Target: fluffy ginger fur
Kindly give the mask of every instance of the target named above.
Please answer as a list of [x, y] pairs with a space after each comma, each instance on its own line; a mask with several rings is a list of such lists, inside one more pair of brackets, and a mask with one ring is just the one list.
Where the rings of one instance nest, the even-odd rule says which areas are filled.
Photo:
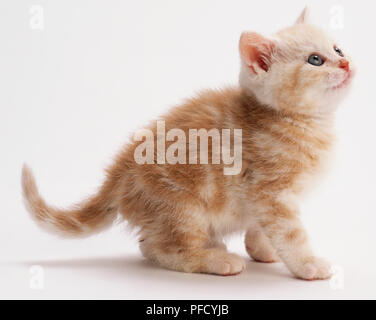
[[[96, 195], [71, 210], [59, 210], [46, 204], [39, 194], [31, 171], [25, 166], [23, 170], [22, 183], [26, 205], [39, 225], [65, 236], [86, 236], [110, 226], [119, 215], [139, 230], [141, 250], [144, 256], [164, 267], [179, 271], [231, 275], [240, 273], [246, 266], [243, 258], [228, 252], [222, 240], [223, 236], [232, 232], [246, 231], [245, 242], [247, 251], [253, 259], [263, 262], [282, 261], [295, 276], [304, 279], [327, 279], [330, 275], [330, 265], [314, 255], [299, 218], [298, 198], [312, 183], [312, 178], [320, 172], [332, 145], [333, 136], [331, 132], [333, 115], [337, 105], [348, 89], [353, 70], [349, 57], [341, 57], [333, 48], [336, 44], [319, 29], [306, 22], [307, 14], [305, 9], [296, 24], [280, 31], [270, 39], [251, 32], [243, 33], [239, 44], [241, 59], [240, 86], [219, 91], [205, 91], [174, 109], [164, 117], [166, 128], [179, 128], [186, 132], [191, 128], [242, 129], [242, 168], [239, 174], [230, 177], [223, 174], [224, 164], [136, 164], [133, 153], [140, 142], [135, 142], [125, 147], [108, 170], [106, 180]], [[311, 65], [306, 61], [313, 52], [319, 54], [326, 60], [322, 66]], [[155, 125], [149, 129], [156, 133]]]

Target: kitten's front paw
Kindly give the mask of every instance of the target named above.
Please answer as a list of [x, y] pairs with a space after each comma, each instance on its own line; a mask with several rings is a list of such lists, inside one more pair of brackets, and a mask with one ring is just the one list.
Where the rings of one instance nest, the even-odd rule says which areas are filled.
[[322, 280], [330, 278], [332, 275], [331, 269], [331, 265], [325, 260], [321, 258], [313, 257], [308, 261], [304, 263], [295, 270], [294, 273], [297, 277], [302, 279], [309, 280]]
[[210, 258], [207, 262], [205, 267], [203, 271], [205, 273], [222, 275], [223, 276], [236, 275], [242, 272], [245, 268], [245, 260], [240, 257], [234, 254], [227, 253], [223, 253]]
[[252, 259], [258, 262], [269, 263], [280, 262], [279, 258], [274, 251], [275, 250], [270, 250], [273, 248], [266, 247], [262, 248], [259, 250], [255, 249], [251, 249], [251, 248], [247, 246], [246, 249], [248, 253]]

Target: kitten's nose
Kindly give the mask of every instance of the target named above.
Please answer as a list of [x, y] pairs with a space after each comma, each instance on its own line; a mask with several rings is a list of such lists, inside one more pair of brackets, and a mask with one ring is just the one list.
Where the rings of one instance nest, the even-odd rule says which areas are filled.
[[341, 59], [339, 65], [339, 67], [343, 69], [348, 72], [349, 70], [349, 61], [345, 59]]

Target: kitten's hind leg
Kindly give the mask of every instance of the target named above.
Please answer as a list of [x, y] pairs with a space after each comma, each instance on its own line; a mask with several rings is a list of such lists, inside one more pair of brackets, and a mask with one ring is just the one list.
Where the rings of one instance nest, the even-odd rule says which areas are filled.
[[269, 263], [278, 262], [279, 258], [277, 254], [271, 244], [270, 241], [264, 233], [259, 225], [256, 222], [250, 226], [247, 231], [245, 237], [245, 242], [246, 250], [251, 258], [256, 261], [260, 262]]
[[175, 229], [173, 233], [163, 232], [143, 235], [143, 240], [140, 244], [141, 250], [145, 257], [166, 268], [178, 271], [193, 273], [200, 273], [215, 274], [224, 276], [240, 274], [245, 268], [245, 264], [244, 259], [235, 254], [228, 253], [224, 247], [218, 247], [208, 246], [208, 241], [202, 233], [185, 228], [185, 232], [180, 232]]

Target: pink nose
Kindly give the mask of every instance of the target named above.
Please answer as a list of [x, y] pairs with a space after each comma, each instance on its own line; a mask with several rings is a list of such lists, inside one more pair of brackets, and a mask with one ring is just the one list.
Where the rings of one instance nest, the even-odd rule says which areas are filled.
[[349, 71], [349, 61], [345, 59], [341, 59], [339, 65], [339, 67], [345, 70], [345, 71]]

